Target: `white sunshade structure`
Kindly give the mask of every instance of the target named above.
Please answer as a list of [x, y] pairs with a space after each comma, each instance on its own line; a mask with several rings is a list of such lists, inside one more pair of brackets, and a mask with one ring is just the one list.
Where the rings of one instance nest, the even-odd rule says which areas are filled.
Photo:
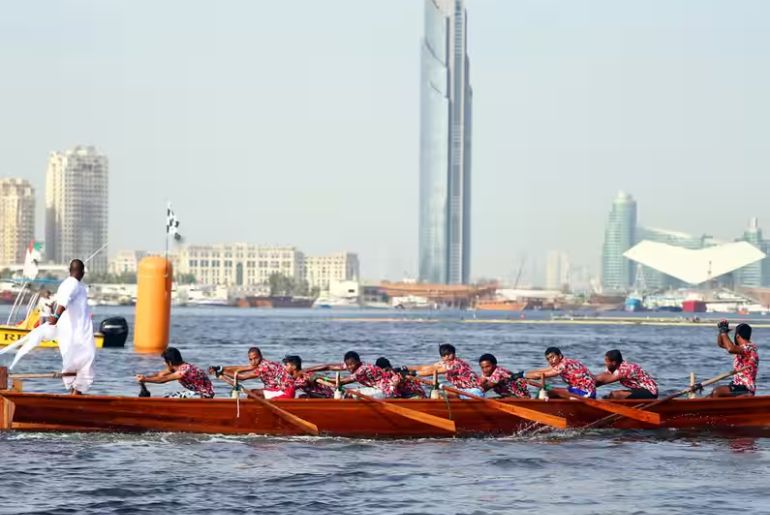
[[749, 265], [766, 257], [766, 254], [747, 242], [738, 242], [700, 249], [688, 249], [667, 244], [644, 240], [624, 253], [625, 257], [631, 260], [693, 285], [697, 285]]

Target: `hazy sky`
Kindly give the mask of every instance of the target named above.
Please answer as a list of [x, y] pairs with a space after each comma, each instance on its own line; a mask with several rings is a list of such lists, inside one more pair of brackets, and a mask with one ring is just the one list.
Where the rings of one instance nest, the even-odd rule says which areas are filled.
[[[310, 253], [357, 250], [366, 278], [416, 273], [418, 194], [419, 60], [423, 0], [165, 1], [52, 0], [48, 1], [2, 1], [0, 20], [0, 176], [25, 176], [37, 186], [41, 237], [44, 174], [49, 151], [91, 143], [109, 156], [111, 249], [163, 248], [165, 199], [173, 200], [189, 243], [242, 241], [293, 244]], [[731, 238], [740, 235], [750, 216], [758, 216], [770, 232], [770, 66], [770, 1], [468, 0], [471, 81], [474, 91], [473, 136], [473, 276], [511, 277], [522, 255], [541, 263], [548, 249], [566, 250], [575, 262], [597, 266], [607, 212], [618, 189], [630, 191], [638, 200], [641, 224]]]

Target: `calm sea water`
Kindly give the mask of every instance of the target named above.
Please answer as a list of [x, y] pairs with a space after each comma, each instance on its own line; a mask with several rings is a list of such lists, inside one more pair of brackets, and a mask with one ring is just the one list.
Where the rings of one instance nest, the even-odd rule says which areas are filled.
[[[143, 435], [93, 434], [0, 433], [0, 513], [319, 513], [578, 513], [720, 513], [730, 510], [770, 514], [770, 439], [695, 434], [598, 431], [589, 433], [567, 432], [524, 438], [384, 441], [332, 438], [227, 437], [219, 435], [152, 434]], [[339, 361], [346, 350], [356, 350], [368, 361], [385, 354], [395, 364], [435, 362], [438, 343], [453, 342], [462, 356], [474, 361], [483, 352], [495, 352], [502, 365], [514, 369], [544, 366], [543, 349], [553, 344], [599, 371], [605, 350], [620, 347], [626, 358], [640, 363], [654, 373], [665, 391], [685, 387], [690, 370], [703, 379], [731, 369], [731, 359], [715, 345], [714, 327], [585, 326], [464, 323], [462, 313], [403, 315], [373, 312], [266, 311], [226, 309], [178, 309], [173, 313], [172, 344], [180, 348], [186, 360], [202, 366], [244, 362], [247, 347], [258, 344], [270, 360], [297, 352], [309, 363]], [[98, 353], [98, 379], [92, 393], [138, 394], [132, 375], [162, 368], [159, 358], [135, 355], [128, 349], [103, 350]], [[22, 360], [17, 372], [50, 371], [61, 366], [57, 351], [41, 349]], [[26, 381], [29, 391], [59, 391], [58, 381]], [[129, 309], [99, 309], [97, 319], [116, 313], [132, 319]], [[762, 349], [770, 337], [770, 329], [757, 329], [754, 340]], [[338, 320], [342, 317], [404, 317], [397, 321]], [[763, 364], [759, 389], [768, 394], [770, 388]], [[151, 385], [153, 396], [177, 388]]]

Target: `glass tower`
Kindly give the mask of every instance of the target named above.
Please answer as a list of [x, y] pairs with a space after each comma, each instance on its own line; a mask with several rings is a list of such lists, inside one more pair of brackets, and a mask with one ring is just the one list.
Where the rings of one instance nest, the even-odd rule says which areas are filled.
[[635, 244], [637, 212], [636, 201], [628, 194], [620, 192], [613, 202], [612, 208], [606, 228], [602, 256], [602, 286], [607, 291], [619, 292], [628, 290], [633, 283], [635, 270], [632, 262], [622, 255]]
[[463, 0], [425, 0], [424, 37], [421, 48], [420, 202], [419, 225], [419, 277], [422, 282], [450, 284], [468, 284], [470, 272], [470, 181], [472, 92], [469, 82], [469, 62], [467, 54], [467, 15]]
[[[761, 287], [765, 284], [764, 273], [766, 266], [766, 258], [739, 269], [736, 274], [736, 286], [751, 287]], [[749, 223], [749, 227], [745, 231], [742, 240], [748, 242], [764, 252], [765, 242], [757, 218], [752, 218]]]

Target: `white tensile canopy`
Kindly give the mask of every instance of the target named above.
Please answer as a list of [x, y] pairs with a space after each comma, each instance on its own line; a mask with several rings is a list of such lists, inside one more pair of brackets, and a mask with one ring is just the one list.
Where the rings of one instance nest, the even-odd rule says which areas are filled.
[[693, 285], [697, 285], [725, 274], [729, 273], [765, 258], [766, 254], [747, 242], [738, 242], [700, 249], [688, 249], [667, 244], [644, 240], [624, 253], [626, 258], [659, 271]]

